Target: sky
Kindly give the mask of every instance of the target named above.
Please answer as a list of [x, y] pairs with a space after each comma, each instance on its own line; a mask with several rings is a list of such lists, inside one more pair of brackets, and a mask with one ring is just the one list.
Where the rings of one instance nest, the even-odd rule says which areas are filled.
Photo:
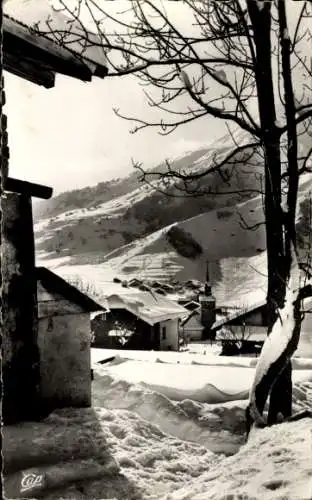
[[224, 126], [203, 118], [178, 130], [172, 135], [164, 137], [157, 134], [156, 130], [150, 129], [130, 135], [131, 124], [116, 116], [112, 108], [117, 107], [124, 112], [134, 113], [138, 116], [147, 118], [146, 104], [136, 81], [129, 77], [118, 79], [93, 79], [92, 83], [86, 83], [62, 76], [57, 76], [55, 88], [47, 90], [8, 73], [5, 74], [10, 155], [10, 175], [51, 186], [58, 192], [93, 184], [113, 178], [124, 176], [132, 170], [131, 158], [143, 162], [147, 168], [156, 165], [165, 159], [180, 156], [186, 151], [202, 147], [224, 132]]
[[[78, 188], [125, 175], [133, 170], [131, 158], [142, 163], [147, 168], [155, 166], [166, 159], [182, 156], [185, 152], [203, 147], [227, 132], [222, 121], [203, 118], [177, 129], [173, 134], [165, 137], [159, 135], [155, 129], [149, 129], [131, 135], [132, 124], [116, 116], [112, 108], [119, 108], [122, 113], [145, 119], [149, 116], [150, 111], [146, 103], [146, 99], [138, 82], [133, 76], [102, 79], [94, 78], [92, 82], [85, 83], [65, 76], [57, 75], [55, 87], [48, 90], [6, 72], [5, 76], [10, 154], [10, 175], [23, 179], [48, 185], [54, 188], [54, 193]], [[20, 12], [31, 4], [38, 13], [41, 9], [45, 0], [6, 0], [17, 19]], [[181, 16], [182, 24], [189, 22]]]
[[[156, 129], [147, 129], [131, 135], [132, 124], [116, 116], [112, 108], [118, 108], [124, 114], [146, 119], [150, 116], [150, 111], [141, 87], [133, 76], [99, 79], [94, 77], [92, 82], [85, 83], [68, 77], [57, 75], [55, 87], [48, 90], [6, 72], [5, 76], [10, 154], [10, 176], [48, 185], [54, 188], [54, 194], [94, 184], [99, 182], [126, 175], [133, 170], [132, 159], [143, 163], [145, 168], [150, 168], [167, 159], [183, 156], [185, 152], [197, 149], [208, 145], [226, 133], [225, 125], [221, 120], [205, 117], [178, 128], [174, 133], [164, 137], [159, 135]], [[37, 16], [41, 16], [46, 0], [6, 0], [5, 12], [9, 5], [17, 19], [22, 7], [27, 14], [27, 22]], [[175, 9], [175, 20], [180, 27], [189, 28], [190, 22], [184, 15], [177, 2], [169, 2]]]

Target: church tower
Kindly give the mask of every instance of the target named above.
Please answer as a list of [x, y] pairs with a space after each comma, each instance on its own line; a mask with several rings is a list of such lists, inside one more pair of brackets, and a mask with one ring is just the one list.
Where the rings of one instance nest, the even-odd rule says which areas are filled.
[[206, 280], [204, 288], [204, 293], [199, 295], [199, 299], [201, 315], [201, 323], [204, 327], [203, 334], [203, 339], [207, 339], [211, 338], [211, 333], [210, 329], [213, 324], [216, 320], [216, 298], [212, 295], [212, 291], [209, 274], [209, 264], [207, 261], [206, 266]]

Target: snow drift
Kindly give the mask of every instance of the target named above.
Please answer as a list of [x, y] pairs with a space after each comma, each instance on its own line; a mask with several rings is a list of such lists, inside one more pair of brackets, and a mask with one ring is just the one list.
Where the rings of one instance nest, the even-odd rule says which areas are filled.
[[119, 409], [131, 411], [160, 428], [165, 433], [182, 440], [197, 443], [214, 452], [229, 455], [235, 453], [244, 441], [245, 423], [244, 411], [248, 401], [238, 401], [214, 405], [196, 402], [190, 399], [186, 399], [178, 402], [170, 400], [168, 397], [141, 384], [131, 384], [125, 381], [115, 379], [101, 370], [96, 370], [93, 389], [93, 399], [95, 405], [112, 409]]
[[[7, 427], [4, 444], [5, 462], [5, 493], [7, 498], [45, 498], [46, 500], [111, 499], [143, 500], [160, 498], [163, 494], [174, 491], [181, 485], [185, 485], [218, 462], [218, 457], [201, 445], [182, 441], [164, 433], [156, 426], [144, 420], [134, 413], [120, 410], [111, 411], [103, 408], [91, 409], [64, 409], [53, 413], [44, 422]], [[43, 479], [40, 485], [21, 494], [21, 482], [23, 475], [29, 473], [35, 474]]]
[[235, 456], [227, 458], [195, 480], [173, 493], [165, 496], [161, 500], [228, 500], [232, 499], [257, 500], [280, 500], [284, 499], [301, 500], [310, 500], [312, 496], [312, 480], [311, 469], [312, 423], [310, 418], [298, 422], [286, 423], [262, 429], [253, 429], [247, 444], [243, 446]]
[[[123, 380], [108, 371], [126, 364], [120, 360], [110, 368], [95, 367], [93, 387], [93, 408], [57, 410], [42, 422], [8, 426], [4, 429], [5, 485], [6, 498], [44, 498], [48, 500], [162, 500], [210, 500], [219, 500], [242, 496], [248, 500], [266, 500], [288, 498], [300, 500], [310, 500], [310, 438], [311, 424], [308, 420], [277, 426], [258, 432], [252, 431], [249, 441], [245, 446], [244, 411], [247, 401], [222, 401], [215, 405], [189, 399], [174, 401], [144, 385]], [[299, 376], [292, 395], [297, 409], [312, 408], [312, 371], [302, 369], [295, 372]], [[21, 481], [25, 473], [41, 474], [43, 481], [37, 488], [21, 494]], [[150, 371], [156, 366], [165, 369], [166, 363], [149, 363]], [[179, 370], [187, 370], [193, 366], [177, 365]], [[209, 377], [210, 366], [196, 367], [206, 369]], [[235, 377], [236, 367], [232, 367], [232, 378]], [[231, 458], [224, 457], [239, 451]], [[219, 366], [221, 372], [225, 369]]]

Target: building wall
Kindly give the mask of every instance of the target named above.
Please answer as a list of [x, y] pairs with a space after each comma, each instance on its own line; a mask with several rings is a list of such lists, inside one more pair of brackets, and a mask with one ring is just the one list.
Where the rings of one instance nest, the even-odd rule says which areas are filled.
[[204, 327], [200, 325], [200, 316], [198, 315], [193, 315], [189, 320], [183, 328], [183, 333], [185, 338], [191, 340], [197, 341], [198, 340], [202, 340], [203, 332]]
[[[179, 326], [178, 319], [164, 321], [160, 323], [160, 350], [169, 350], [178, 351], [179, 347]], [[163, 330], [165, 327], [165, 338], [163, 338]]]
[[297, 350], [295, 354], [296, 356], [301, 357], [312, 358], [312, 313], [306, 313], [301, 326], [301, 332], [300, 339]]
[[201, 328], [197, 328], [191, 329], [185, 328], [181, 330], [181, 335], [187, 342], [192, 341], [199, 341], [203, 339], [203, 329]]
[[39, 319], [38, 343], [40, 354], [41, 394], [46, 404], [52, 407], [71, 406], [91, 406], [90, 347], [90, 313], [82, 313], [43, 317]]

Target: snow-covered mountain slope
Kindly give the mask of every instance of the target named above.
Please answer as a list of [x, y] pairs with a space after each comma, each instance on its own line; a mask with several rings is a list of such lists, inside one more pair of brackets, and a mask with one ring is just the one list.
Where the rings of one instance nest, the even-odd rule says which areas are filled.
[[[246, 305], [263, 299], [266, 292], [266, 267], [265, 236], [263, 220], [262, 197], [258, 196], [234, 206], [208, 212], [177, 223], [179, 227], [190, 233], [203, 249], [202, 255], [193, 260], [180, 256], [168, 241], [166, 235], [172, 224], [166, 227], [103, 255], [98, 252], [88, 252], [84, 255], [55, 258], [54, 255], [38, 251], [37, 255], [38, 263], [52, 268], [58, 273], [66, 277], [80, 277], [83, 282], [91, 283], [102, 293], [111, 293], [120, 289], [120, 285], [112, 283], [115, 276], [125, 279], [133, 276], [160, 280], [173, 278], [183, 281], [191, 278], [204, 280], [206, 261], [210, 261], [210, 271], [215, 293], [219, 303], [239, 303]], [[310, 175], [303, 178], [300, 187], [299, 202], [307, 198], [311, 188], [311, 179]]]
[[[256, 174], [261, 174], [260, 160], [254, 155], [253, 164], [246, 165], [245, 156], [241, 154], [236, 159], [235, 169], [229, 165], [224, 166], [221, 177], [218, 173], [211, 173], [199, 182], [188, 184], [187, 188], [201, 192], [208, 192], [205, 196], [185, 197], [181, 189], [181, 183], [171, 178], [164, 183], [159, 175], [169, 170], [165, 163], [148, 172], [148, 183], [139, 181], [140, 172], [136, 171], [126, 178], [98, 184], [97, 186], [64, 193], [48, 201], [38, 203], [34, 205], [35, 229], [38, 250], [61, 256], [77, 254], [83, 259], [84, 254], [98, 253], [102, 256], [136, 239], [147, 235], [172, 223], [186, 219], [208, 211], [227, 206], [233, 206], [244, 199], [253, 197], [260, 188], [261, 183]], [[222, 138], [210, 147], [185, 154], [180, 158], [171, 161], [170, 168], [177, 172], [190, 173], [195, 171], [199, 173], [206, 172], [218, 161], [223, 159], [233, 148], [233, 138]], [[247, 139], [236, 137], [243, 143]]]
[[[266, 291], [266, 262], [264, 221], [262, 196], [259, 192], [262, 172], [261, 161], [257, 152], [251, 157], [239, 156], [227, 183], [224, 178], [234, 166], [224, 166], [222, 179], [218, 172], [206, 176], [199, 188], [211, 191], [204, 196], [194, 198], [167, 196], [159, 191], [161, 186], [158, 177], [151, 176], [151, 184], [143, 184], [139, 182], [136, 174], [91, 188], [65, 193], [37, 207], [35, 228], [37, 263], [49, 267], [65, 277], [71, 277], [91, 284], [102, 294], [120, 290], [120, 286], [112, 282], [117, 275], [121, 280], [133, 277], [163, 280], [175, 279], [181, 281], [192, 279], [203, 280], [208, 260], [215, 294], [219, 303], [246, 305], [264, 299]], [[233, 142], [227, 135], [205, 149], [191, 152], [171, 162], [172, 168], [185, 172], [190, 171], [202, 172], [213, 165], [216, 158], [221, 159], [231, 151]], [[175, 225], [191, 235], [204, 251], [195, 259], [182, 257], [168, 240], [167, 232]], [[312, 189], [312, 176], [308, 173], [300, 179], [299, 204], [307, 200]], [[239, 135], [234, 139], [241, 144], [249, 141], [245, 135]], [[178, 194], [170, 182], [166, 194]], [[164, 171], [166, 167], [160, 164], [152, 173]]]

